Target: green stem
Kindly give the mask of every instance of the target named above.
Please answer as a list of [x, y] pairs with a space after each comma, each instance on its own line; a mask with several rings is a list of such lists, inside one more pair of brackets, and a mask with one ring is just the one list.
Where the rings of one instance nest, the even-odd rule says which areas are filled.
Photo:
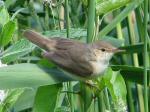
[[95, 0], [88, 0], [88, 22], [87, 35], [87, 43], [92, 42], [94, 35], [94, 29], [95, 15], [95, 3], [96, 5]]
[[45, 29], [48, 30], [49, 30], [49, 7], [46, 3], [45, 8]]
[[67, 38], [71, 37], [70, 36], [70, 30], [69, 17], [69, 11], [68, 0], [65, 0], [65, 4], [66, 12], [66, 20], [67, 32]]
[[49, 4], [49, 7], [51, 11], [53, 20], [54, 22], [54, 29], [58, 28], [55, 26], [57, 26], [56, 23], [55, 17], [53, 9], [52, 4]]
[[105, 112], [105, 107], [103, 98], [103, 94], [102, 91], [98, 97], [98, 108], [99, 112]]
[[98, 40], [98, 35], [100, 22], [99, 20], [99, 16], [97, 14], [95, 17], [95, 28], [96, 26], [95, 31], [95, 39], [94, 37], [92, 41], [94, 41]]
[[[133, 100], [132, 102], [133, 97], [131, 89], [131, 83], [128, 81], [126, 81], [127, 91], [127, 99], [129, 107], [129, 111], [134, 112], [135, 110], [134, 111], [134, 107]], [[123, 40], [123, 38], [124, 40], [122, 31], [121, 27], [121, 23], [118, 23], [117, 26], [117, 36], [118, 38]], [[130, 37], [129, 35], [130, 38], [134, 36], [134, 30], [132, 34], [131, 31], [133, 29], [134, 29], [130, 23], [131, 23], [130, 19], [129, 18], [131, 16], [128, 16], [129, 27], [129, 33]], [[123, 55], [122, 58], [122, 59], [125, 64], [128, 62], [124, 61], [128, 58], [127, 57]], [[120, 12], [115, 12], [118, 13]], [[135, 39], [130, 39], [133, 40]]]
[[106, 87], [104, 91], [104, 92], [106, 100], [106, 109], [110, 111], [110, 104], [109, 100], [108, 91]]
[[[133, 18], [132, 14], [134, 13], [130, 13], [128, 16], [129, 30], [129, 35], [130, 39], [129, 37], [131, 45], [135, 44], [136, 42], [135, 30], [133, 29], [135, 29], [134, 26], [135, 22], [134, 24], [135, 18]], [[139, 85], [137, 85], [138, 96], [139, 100], [139, 107], [141, 112], [143, 112], [144, 108], [143, 110], [143, 102], [142, 104], [143, 99], [142, 101], [143, 97], [139, 94], [142, 92]], [[136, 53], [135, 52], [132, 56], [133, 61], [133, 65], [137, 67], [139, 67], [138, 54]]]
[[34, 5], [33, 7], [34, 3], [33, 0], [30, 0], [29, 5], [29, 9], [31, 10], [31, 14], [34, 18], [38, 25], [38, 30], [42, 31], [42, 26], [40, 22], [40, 20], [36, 12], [35, 13]]
[[147, 26], [148, 22], [147, 24], [148, 12], [148, 0], [144, 0], [144, 103], [145, 107], [144, 105], [145, 108], [145, 112], [148, 112], [148, 94], [147, 81], [148, 83], [147, 79], [148, 81], [147, 74], [147, 70], [148, 62], [147, 64], [148, 59], [147, 54], [148, 56], [147, 49], [147, 39], [148, 41], [147, 36]]
[[[70, 103], [71, 112], [74, 112], [73, 103], [73, 96], [75, 96], [71, 93], [68, 94], [68, 95]], [[73, 91], [73, 87], [71, 82], [68, 82], [68, 89], [69, 91]]]
[[131, 83], [128, 81], [126, 81], [126, 85], [128, 94], [128, 97], [127, 95], [129, 107], [130, 112], [135, 112], [134, 106], [133, 103], [133, 99], [131, 89]]

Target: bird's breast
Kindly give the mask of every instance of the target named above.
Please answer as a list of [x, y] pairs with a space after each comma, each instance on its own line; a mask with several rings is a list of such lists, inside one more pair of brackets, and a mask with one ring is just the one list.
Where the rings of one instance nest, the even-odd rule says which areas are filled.
[[108, 63], [102, 63], [98, 61], [92, 61], [90, 62], [93, 68], [93, 76], [98, 76], [104, 73], [104, 72], [107, 68], [108, 67]]

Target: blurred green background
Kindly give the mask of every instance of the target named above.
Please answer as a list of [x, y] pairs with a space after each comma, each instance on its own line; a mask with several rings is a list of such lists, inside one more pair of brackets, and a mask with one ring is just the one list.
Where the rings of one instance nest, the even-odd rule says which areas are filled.
[[[0, 88], [5, 94], [3, 100], [0, 100], [0, 112], [149, 112], [150, 102], [150, 94], [148, 94], [150, 85], [150, 38], [150, 1], [146, 0], [0, 0], [0, 77]], [[83, 82], [75, 80], [73, 77], [69, 77], [53, 63], [48, 61], [41, 56], [42, 49], [39, 48], [24, 38], [22, 32], [27, 29], [32, 29], [50, 38], [58, 37], [74, 39], [86, 43], [93, 42], [99, 40], [105, 40], [122, 49], [126, 50], [126, 52], [115, 55], [112, 59], [109, 67], [103, 76], [97, 78], [97, 80], [92, 80], [94, 84], [93, 87], [88, 85]], [[0, 99], [2, 95], [0, 92]]]

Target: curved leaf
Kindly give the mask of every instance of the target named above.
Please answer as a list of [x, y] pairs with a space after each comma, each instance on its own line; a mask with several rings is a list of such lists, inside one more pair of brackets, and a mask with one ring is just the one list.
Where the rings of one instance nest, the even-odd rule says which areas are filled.
[[20, 64], [8, 65], [10, 66], [0, 68], [0, 89], [16, 88], [29, 87], [37, 87], [47, 85], [51, 85], [64, 82], [67, 81], [71, 81], [72, 79], [66, 76], [64, 73], [57, 69], [54, 69], [46, 68], [33, 64], [25, 63], [27, 64]]
[[4, 2], [2, 1], [0, 1], [0, 25], [4, 26], [9, 20], [9, 14], [7, 10], [4, 5]]
[[50, 85], [46, 86], [43, 86], [38, 88], [37, 93], [35, 97], [35, 100], [33, 108], [33, 112], [54, 112], [57, 99], [58, 92], [60, 91], [61, 87], [61, 85]]
[[1, 59], [3, 62], [4, 63], [9, 63], [16, 60], [25, 55], [31, 52], [35, 47], [35, 45], [34, 45], [30, 42], [28, 40], [22, 39], [21, 40], [11, 46], [2, 53], [2, 55]]
[[[128, 80], [139, 83], [143, 84], [143, 71], [144, 71], [143, 67], [137, 67], [125, 65], [111, 65], [111, 68], [116, 71], [120, 70], [120, 72], [126, 80]], [[147, 69], [150, 74], [150, 68]], [[150, 81], [149, 84], [150, 86]]]
[[122, 111], [126, 111], [123, 109], [127, 109], [126, 98], [127, 93], [126, 88], [125, 82], [119, 71], [112, 71], [111, 67], [110, 69], [109, 67], [108, 69], [103, 77], [103, 78], [105, 85], [108, 89], [112, 97], [113, 102], [115, 105], [116, 106], [115, 109]]
[[121, 7], [124, 6], [130, 2], [132, 1], [130, 0], [97, 0], [96, 9], [96, 11], [98, 15], [105, 14], [116, 9]]
[[16, 23], [14, 21], [10, 21], [8, 22], [3, 26], [2, 31], [0, 37], [0, 46], [4, 46], [3, 47], [7, 45], [11, 40], [13, 34], [14, 34], [16, 27]]

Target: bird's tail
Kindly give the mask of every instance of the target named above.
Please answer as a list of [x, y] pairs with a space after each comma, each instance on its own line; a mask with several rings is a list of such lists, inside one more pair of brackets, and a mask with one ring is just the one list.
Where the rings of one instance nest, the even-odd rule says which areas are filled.
[[34, 31], [30, 30], [25, 30], [27, 31], [24, 31], [23, 35], [25, 35], [23, 36], [27, 38], [27, 39], [41, 48], [42, 48], [48, 51], [52, 49], [54, 49], [54, 47], [56, 43], [57, 42], [51, 39], [49, 39], [42, 35]]

